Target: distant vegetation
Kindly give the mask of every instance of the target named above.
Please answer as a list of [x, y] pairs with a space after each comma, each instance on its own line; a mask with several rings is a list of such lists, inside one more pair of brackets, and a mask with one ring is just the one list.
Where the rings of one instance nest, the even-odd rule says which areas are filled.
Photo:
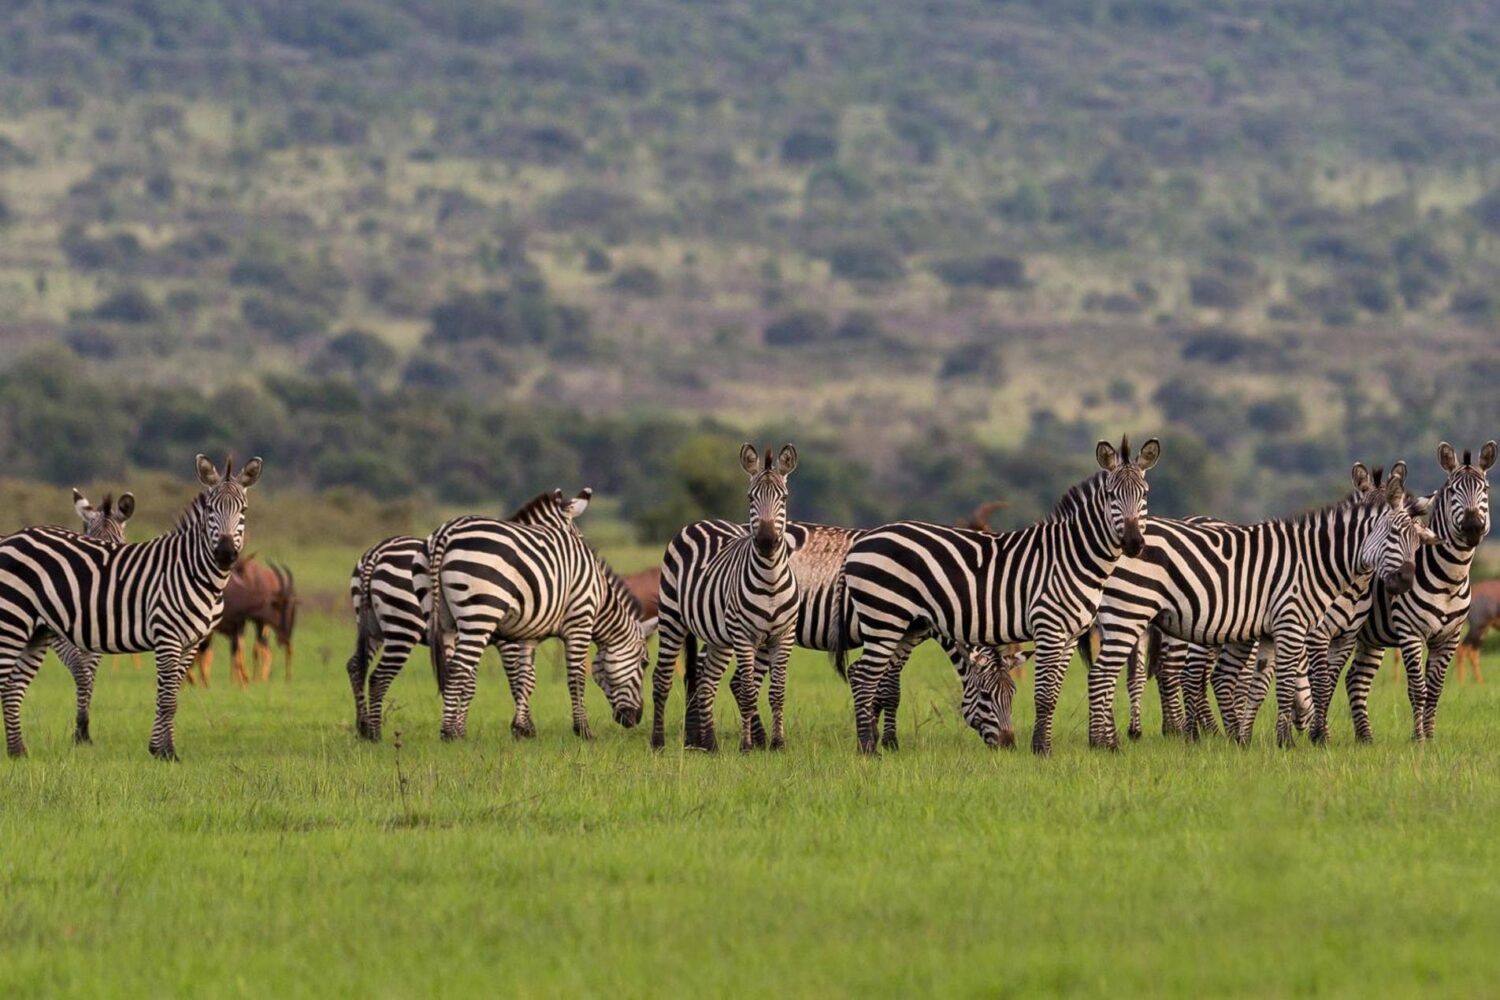
[[1438, 437], [1473, 446], [1500, 432], [1500, 114], [1500, 16], [1485, 3], [1058, 2], [906, 4], [604, 0], [586, 5], [478, 0], [132, 0], [110, 2], [21, 2], [0, 41], [0, 439], [9, 472], [60, 482], [134, 469], [174, 468], [207, 445], [263, 450], [301, 484], [474, 505], [588, 477], [650, 536], [734, 493], [661, 485], [716, 452], [730, 481], [736, 441], [775, 433], [804, 447], [796, 513], [859, 522], [898, 514], [949, 517], [994, 494], [1013, 498], [1015, 518], [1035, 516], [1084, 465], [1096, 434], [1163, 431], [1169, 442], [1152, 508], [1250, 514], [1313, 503], [1337, 490], [1347, 462], [1407, 459], [1425, 484]]

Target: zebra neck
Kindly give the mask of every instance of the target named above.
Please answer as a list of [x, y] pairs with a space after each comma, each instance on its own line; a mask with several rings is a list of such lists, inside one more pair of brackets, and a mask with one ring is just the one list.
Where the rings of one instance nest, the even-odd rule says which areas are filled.
[[767, 555], [763, 555], [751, 539], [749, 546], [749, 566], [752, 576], [768, 584], [778, 583], [789, 571], [788, 549], [784, 537]]

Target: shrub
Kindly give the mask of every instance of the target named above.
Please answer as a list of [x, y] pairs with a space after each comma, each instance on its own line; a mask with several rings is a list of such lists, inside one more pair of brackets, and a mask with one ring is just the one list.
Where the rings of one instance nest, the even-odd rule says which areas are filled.
[[783, 140], [780, 151], [781, 159], [788, 164], [803, 165], [830, 159], [836, 156], [838, 149], [837, 138], [830, 132], [816, 129], [800, 128], [788, 134]]
[[74, 353], [83, 358], [106, 361], [116, 359], [122, 352], [122, 339], [118, 331], [89, 325], [69, 328], [64, 335], [64, 341]]
[[610, 283], [611, 288], [624, 293], [645, 298], [654, 298], [660, 296], [664, 289], [664, 284], [659, 274], [647, 265], [636, 264], [623, 267]]
[[1486, 288], [1475, 286], [1466, 286], [1455, 291], [1450, 299], [1449, 311], [1464, 322], [1473, 325], [1484, 325], [1493, 321], [1500, 312], [1500, 303], [1493, 292]]
[[608, 274], [613, 268], [613, 262], [608, 252], [598, 246], [590, 246], [585, 253], [584, 267], [586, 272], [592, 274]]
[[1027, 288], [1030, 284], [1026, 277], [1024, 262], [1018, 258], [1004, 255], [991, 254], [968, 257], [952, 257], [933, 262], [930, 266], [932, 271], [946, 284], [953, 287], [966, 287], [975, 286], [990, 289], [1006, 289], [1015, 290]]
[[1251, 426], [1266, 434], [1279, 434], [1296, 433], [1304, 428], [1306, 421], [1306, 416], [1300, 399], [1294, 395], [1286, 394], [1273, 399], [1263, 400], [1252, 404], [1247, 408], [1246, 417]]
[[885, 282], [897, 280], [905, 274], [904, 260], [896, 250], [887, 244], [849, 241], [836, 245], [828, 252], [827, 257], [832, 273], [837, 277], [852, 281]]
[[241, 302], [241, 312], [247, 322], [282, 342], [294, 342], [315, 334], [322, 333], [328, 325], [329, 317], [319, 309], [287, 299], [252, 293]]
[[143, 256], [143, 250], [138, 238], [131, 232], [117, 232], [96, 238], [89, 237], [82, 226], [74, 224], [67, 227], [60, 236], [60, 247], [73, 265], [83, 270], [107, 270], [122, 271], [131, 269], [139, 263]]
[[348, 373], [358, 375], [381, 374], [392, 366], [396, 360], [396, 352], [380, 337], [367, 331], [356, 329], [347, 329], [331, 339], [324, 346], [315, 366], [321, 374]]
[[1193, 305], [1202, 308], [1213, 308], [1229, 310], [1237, 310], [1245, 306], [1246, 294], [1238, 283], [1220, 274], [1211, 272], [1204, 272], [1190, 276], [1189, 281], [1190, 299]]
[[852, 310], [847, 314], [834, 332], [835, 338], [843, 340], [872, 342], [884, 339], [886, 334], [877, 316], [872, 312], [865, 310]]
[[131, 285], [119, 289], [97, 304], [91, 312], [95, 319], [135, 324], [160, 322], [164, 317], [163, 311], [145, 290], [138, 286]]
[[832, 333], [832, 324], [826, 315], [814, 309], [800, 309], [787, 314], [767, 325], [764, 331], [764, 339], [767, 346], [776, 347], [798, 346], [828, 340]]

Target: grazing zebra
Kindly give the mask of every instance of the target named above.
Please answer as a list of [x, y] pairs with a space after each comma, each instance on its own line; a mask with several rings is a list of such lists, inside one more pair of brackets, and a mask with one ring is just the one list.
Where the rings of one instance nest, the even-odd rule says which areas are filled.
[[[736, 673], [731, 685], [741, 713], [741, 750], [755, 748], [753, 725], [761, 678], [770, 675], [769, 700], [772, 715], [771, 750], [785, 746], [784, 700], [786, 667], [798, 625], [798, 584], [791, 570], [787, 530], [788, 476], [797, 468], [797, 450], [787, 443], [775, 458], [768, 447], [762, 457], [754, 446], [745, 443], [739, 457], [748, 477], [749, 521], [727, 540], [711, 529], [712, 522], [698, 522], [682, 528], [669, 543], [662, 562], [660, 641], [653, 678], [652, 748], [664, 746], [664, 714], [679, 650], [686, 650], [687, 714], [684, 745], [711, 751], [718, 750], [713, 711], [718, 686], [732, 656], [736, 661]], [[704, 644], [704, 663], [698, 663], [698, 641]]]
[[865, 646], [850, 672], [860, 751], [875, 753], [875, 713], [879, 685], [895, 654], [929, 633], [968, 646], [994, 646], [1031, 640], [1035, 642], [1036, 725], [1031, 746], [1037, 754], [1050, 754], [1052, 719], [1065, 670], [1078, 638], [1090, 627], [1104, 583], [1124, 555], [1134, 556], [1143, 550], [1148, 488], [1144, 474], [1159, 460], [1160, 444], [1154, 437], [1145, 443], [1136, 462], [1131, 460], [1127, 439], [1118, 450], [1102, 440], [1095, 449], [1101, 472], [1068, 490], [1048, 520], [1021, 530], [994, 534], [917, 522], [898, 522], [866, 533], [850, 549], [844, 575]]
[[641, 687], [647, 660], [647, 625], [639, 619], [639, 605], [624, 583], [587, 544], [572, 522], [588, 506], [591, 490], [569, 501], [560, 490], [539, 496], [508, 521], [468, 515], [445, 523], [429, 536], [423, 549], [413, 554], [411, 579], [427, 624], [427, 639], [444, 705], [441, 735], [445, 740], [464, 737], [479, 658], [485, 646], [498, 640], [528, 644], [528, 648], [540, 640], [555, 636], [564, 641], [575, 734], [592, 740], [584, 704], [588, 646], [593, 642], [599, 649], [592, 674], [610, 702], [615, 721], [630, 729], [641, 717]]
[[[1433, 738], [1437, 705], [1471, 600], [1470, 572], [1474, 554], [1489, 530], [1489, 487], [1486, 474], [1498, 457], [1496, 442], [1490, 441], [1481, 449], [1477, 466], [1467, 450], [1460, 461], [1451, 444], [1440, 443], [1438, 461], [1447, 478], [1430, 502], [1430, 524], [1435, 543], [1424, 546], [1415, 563], [1413, 580], [1407, 588], [1394, 588], [1379, 580], [1369, 590], [1366, 612], [1355, 635], [1334, 635], [1325, 659], [1316, 664], [1313, 738], [1326, 741], [1328, 705], [1351, 643], [1356, 649], [1346, 682], [1357, 741], [1369, 742], [1374, 738], [1367, 707], [1370, 684], [1388, 647], [1399, 648], [1407, 676], [1407, 687], [1413, 713], [1413, 740], [1420, 742]], [[1424, 670], [1423, 651], [1428, 654]]]
[[[376, 543], [360, 557], [351, 576], [350, 595], [357, 622], [356, 648], [346, 665], [354, 695], [356, 733], [371, 742], [380, 740], [385, 695], [415, 646], [427, 644], [427, 621], [412, 579], [413, 558], [425, 550], [425, 540], [409, 536], [395, 536]], [[535, 688], [534, 642], [505, 643], [499, 644], [501, 658], [516, 708], [511, 728], [516, 738], [531, 738], [537, 734], [530, 713], [529, 699]], [[540, 524], [557, 523], [552, 494], [542, 494], [523, 505], [506, 519], [513, 522]], [[585, 489], [576, 499], [586, 504], [593, 491]], [[654, 627], [654, 619], [643, 620], [648, 634]], [[370, 664], [378, 653], [380, 658], [373, 671]]]
[[158, 676], [155, 720], [148, 748], [155, 757], [176, 760], [173, 727], [179, 688], [190, 656], [222, 615], [224, 587], [244, 542], [247, 490], [259, 480], [264, 463], [253, 457], [236, 477], [228, 460], [222, 475], [203, 454], [195, 460], [202, 491], [179, 518], [175, 529], [148, 542], [108, 545], [59, 528], [28, 528], [0, 540], [0, 676], [8, 752], [14, 757], [26, 753], [20, 726], [20, 710], [28, 679], [16, 676], [19, 668], [55, 638], [63, 638], [85, 652], [155, 652]]
[[[1152, 518], [1149, 541], [1137, 559], [1121, 564], [1106, 583], [1098, 612], [1103, 641], [1089, 680], [1091, 746], [1118, 747], [1112, 708], [1118, 670], [1153, 619], [1166, 634], [1206, 647], [1270, 637], [1277, 645], [1278, 744], [1291, 744], [1296, 674], [1305, 671], [1307, 634], [1320, 621], [1333, 601], [1363, 574], [1377, 571], [1392, 587], [1410, 586], [1419, 528], [1406, 513], [1403, 479], [1394, 475], [1384, 489], [1307, 514], [1249, 525]], [[1189, 668], [1184, 676], [1190, 733], [1206, 676]]]
[[[840, 605], [848, 599], [841, 586], [845, 559], [851, 544], [866, 531], [792, 520], [785, 526], [792, 573], [797, 584], [798, 606], [795, 645], [823, 652], [860, 646], [855, 618]], [[1012, 668], [1025, 660], [1024, 655], [1000, 654], [986, 647], [975, 647], [966, 652], [953, 647], [947, 650], [963, 687], [962, 716], [989, 746], [1012, 746], [1014, 738], [1010, 707], [1015, 684], [1008, 670], [1004, 675], [992, 673], [1000, 661]], [[907, 656], [899, 655], [883, 683], [877, 713], [884, 715], [883, 745], [890, 750], [899, 748], [896, 728], [900, 697], [900, 674]], [[745, 525], [727, 520], [704, 520], [693, 525], [699, 548], [728, 545], [745, 533]], [[757, 709], [751, 719], [752, 741], [757, 748], [766, 745], [766, 734]], [[685, 712], [690, 707], [698, 673], [698, 663], [687, 666]], [[995, 678], [999, 685], [977, 683], [984, 678]], [[982, 672], [970, 677], [970, 668]]]

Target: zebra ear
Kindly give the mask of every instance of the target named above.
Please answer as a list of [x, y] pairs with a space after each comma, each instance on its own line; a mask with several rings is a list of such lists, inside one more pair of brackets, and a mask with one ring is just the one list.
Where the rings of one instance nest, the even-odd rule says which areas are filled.
[[1452, 472], [1457, 466], [1457, 456], [1453, 446], [1445, 441], [1440, 443], [1438, 453], [1438, 460], [1441, 468], [1446, 472]]
[[1159, 440], [1155, 438], [1150, 438], [1141, 446], [1136, 463], [1137, 467], [1143, 472], [1150, 470], [1159, 460], [1161, 448]]
[[1393, 475], [1385, 484], [1385, 492], [1387, 500], [1393, 507], [1403, 504], [1405, 492], [1403, 480], [1399, 476]]
[[238, 476], [238, 481], [242, 488], [248, 489], [257, 483], [263, 469], [263, 460], [259, 457], [254, 457], [247, 462]]
[[75, 510], [79, 517], [85, 519], [91, 508], [90, 502], [75, 487], [73, 490], [73, 498]]
[[777, 461], [777, 471], [784, 477], [789, 475], [797, 468], [798, 458], [798, 452], [794, 445], [787, 443], [780, 451]]
[[1430, 513], [1434, 498], [1431, 494], [1423, 496], [1408, 496], [1407, 503], [1408, 510], [1411, 516], [1416, 517], [1425, 516]]
[[740, 459], [743, 469], [748, 475], [755, 476], [761, 471], [760, 467], [761, 459], [754, 445], [747, 443], [742, 446], [740, 454]]
[[1351, 478], [1356, 489], [1361, 492], [1369, 492], [1372, 486], [1369, 469], [1363, 462], [1355, 462], [1351, 469]]
[[657, 632], [659, 624], [659, 616], [654, 616], [651, 618], [647, 619], [642, 622], [642, 631], [644, 637], [649, 637]]
[[220, 473], [213, 463], [206, 455], [198, 454], [196, 458], [196, 469], [199, 482], [206, 487], [212, 487], [220, 481]]
[[1407, 473], [1407, 465], [1404, 461], [1398, 460], [1392, 467], [1390, 473], [1391, 479], [1399, 479], [1404, 483], [1405, 477]]
[[1096, 445], [1096, 460], [1100, 468], [1106, 471], [1111, 471], [1117, 466], [1119, 458], [1114, 446], [1105, 440], [1100, 440]]
[[1433, 545], [1440, 544], [1441, 540], [1439, 536], [1424, 525], [1419, 522], [1414, 522], [1414, 526], [1417, 532], [1420, 545]]
[[135, 507], [135, 499], [132, 492], [125, 492], [119, 498], [116, 504], [116, 519], [122, 523], [126, 521], [133, 515]]
[[1496, 441], [1492, 440], [1486, 443], [1481, 449], [1479, 466], [1482, 471], [1487, 471], [1495, 465], [1497, 454], [1497, 445]]
[[584, 513], [588, 506], [592, 495], [592, 488], [585, 488], [574, 498], [562, 504], [563, 512], [568, 518], [573, 519]]

